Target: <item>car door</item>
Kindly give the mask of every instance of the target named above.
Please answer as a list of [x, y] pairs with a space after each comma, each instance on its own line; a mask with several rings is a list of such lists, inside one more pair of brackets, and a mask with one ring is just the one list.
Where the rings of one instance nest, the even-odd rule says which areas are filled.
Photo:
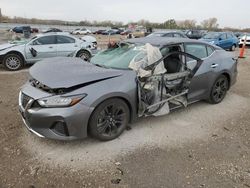
[[228, 47], [228, 43], [226, 34], [222, 34], [219, 36], [219, 40], [218, 45], [219, 46], [224, 49], [227, 49]]
[[25, 49], [25, 53], [27, 61], [28, 62], [35, 62], [41, 60], [45, 58], [56, 57], [57, 55], [56, 43], [56, 39], [55, 35], [51, 35], [47, 36], [42, 36], [38, 38], [36, 38], [27, 44], [26, 44]]
[[233, 36], [233, 35], [229, 33], [225, 34], [227, 35], [227, 49], [229, 49], [234, 45]]
[[56, 37], [57, 45], [57, 56], [63, 57], [67, 57], [68, 56], [73, 52], [74, 52], [79, 49], [80, 45], [79, 46], [76, 42], [76, 39], [72, 37], [68, 36], [61, 35], [57, 35]]
[[[214, 49], [208, 45], [196, 43], [188, 43], [184, 44], [185, 52], [195, 56], [203, 60], [203, 62], [194, 76], [191, 81], [189, 89], [188, 98], [189, 102], [197, 101], [198, 100], [205, 99], [207, 96], [209, 89], [209, 85], [210, 85], [209, 81], [213, 75], [213, 72], [217, 67], [211, 59], [211, 55], [214, 53]], [[187, 66], [191, 69], [194, 67], [197, 62], [187, 58], [187, 60], [186, 58]]]

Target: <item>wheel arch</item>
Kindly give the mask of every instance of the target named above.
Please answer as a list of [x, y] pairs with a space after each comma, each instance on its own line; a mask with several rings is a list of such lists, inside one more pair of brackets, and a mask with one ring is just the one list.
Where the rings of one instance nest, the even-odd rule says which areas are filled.
[[130, 101], [126, 97], [119, 95], [115, 95], [113, 96], [106, 97], [101, 99], [103, 100], [98, 100], [98, 102], [96, 102], [93, 104], [93, 108], [94, 108], [91, 113], [88, 120], [87, 130], [87, 134], [89, 134], [89, 129], [90, 119], [91, 119], [94, 112], [97, 107], [104, 102], [111, 99], [120, 99], [126, 103], [129, 109], [129, 123], [131, 123], [133, 121], [134, 117], [134, 110]]
[[7, 55], [11, 54], [15, 54], [20, 56], [25, 64], [25, 59], [24, 55], [20, 52], [15, 50], [11, 50], [13, 51], [10, 51], [3, 56], [5, 57]]
[[226, 77], [228, 81], [229, 86], [228, 89], [229, 90], [231, 86], [231, 77], [229, 73], [227, 72], [223, 72], [221, 75], [227, 76]]
[[79, 49], [76, 53], [76, 58], [77, 56], [80, 52], [87, 52], [90, 56], [91, 58], [92, 56], [92, 54], [88, 49], [83, 48]]

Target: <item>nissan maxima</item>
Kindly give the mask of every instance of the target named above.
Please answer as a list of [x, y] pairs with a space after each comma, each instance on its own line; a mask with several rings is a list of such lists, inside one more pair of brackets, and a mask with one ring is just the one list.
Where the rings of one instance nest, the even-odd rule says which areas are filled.
[[19, 95], [19, 107], [23, 121], [28, 130], [40, 137], [62, 140], [82, 139], [89, 135], [99, 140], [106, 141], [114, 139], [121, 135], [128, 125], [141, 117], [167, 115], [173, 108], [186, 107], [190, 104], [203, 99], [214, 105], [221, 102], [232, 85], [236, 82], [237, 72], [237, 60], [231, 53], [211, 44], [200, 41], [182, 38], [147, 37], [127, 40], [99, 53], [91, 59], [91, 62], [85, 62], [78, 58], [53, 58], [40, 61], [30, 68], [29, 73], [30, 78], [22, 88]]

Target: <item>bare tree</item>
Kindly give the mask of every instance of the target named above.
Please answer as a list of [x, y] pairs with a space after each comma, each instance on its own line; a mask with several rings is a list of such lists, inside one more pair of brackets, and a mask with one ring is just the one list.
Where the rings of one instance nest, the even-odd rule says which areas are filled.
[[201, 26], [205, 29], [212, 30], [217, 29], [219, 26], [220, 25], [216, 22], [218, 21], [217, 18], [211, 18], [207, 19], [201, 22]]
[[186, 19], [188, 20], [179, 21], [177, 24], [180, 28], [185, 29], [189, 29], [196, 28], [196, 25], [197, 21], [195, 20], [190, 20]]

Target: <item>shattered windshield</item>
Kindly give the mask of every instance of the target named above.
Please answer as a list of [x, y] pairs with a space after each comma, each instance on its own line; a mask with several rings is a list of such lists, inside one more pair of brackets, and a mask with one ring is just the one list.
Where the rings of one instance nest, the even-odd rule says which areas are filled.
[[143, 50], [141, 49], [142, 45], [133, 44], [129, 43], [121, 43], [118, 48], [114, 48], [105, 50], [101, 52], [96, 55], [91, 59], [91, 63], [105, 67], [110, 68], [125, 69], [129, 69], [129, 65], [132, 60], [138, 55], [141, 54], [143, 57]]

